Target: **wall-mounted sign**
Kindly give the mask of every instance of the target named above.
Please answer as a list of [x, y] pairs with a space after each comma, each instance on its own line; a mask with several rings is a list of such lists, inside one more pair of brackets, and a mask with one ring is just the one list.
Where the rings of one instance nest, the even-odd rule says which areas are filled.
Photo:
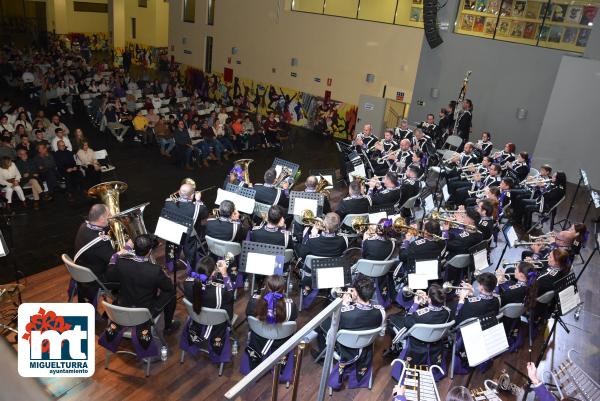
[[397, 91], [396, 94], [396, 100], [399, 101], [403, 101], [405, 96], [405, 92], [403, 91]]
[[297, 77], [297, 73], [296, 72], [292, 72], [290, 73], [291, 77]]
[[422, 100], [418, 100], [417, 103], [418, 106], [424, 106], [425, 104], [426, 103]]
[[368, 111], [370, 111], [374, 110], [375, 106], [374, 104], [370, 103], [365, 103], [364, 105], [364, 109]]
[[314, 81], [318, 83], [319, 82], [321, 82], [321, 79], [318, 77], [316, 77], [315, 76]]
[[190, 50], [184, 50], [184, 54], [192, 54], [192, 51]]

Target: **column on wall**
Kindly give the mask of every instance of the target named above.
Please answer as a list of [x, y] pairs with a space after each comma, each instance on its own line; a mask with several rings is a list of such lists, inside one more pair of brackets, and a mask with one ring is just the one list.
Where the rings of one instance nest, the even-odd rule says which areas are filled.
[[112, 44], [113, 48], [124, 48], [125, 44], [125, 23], [126, 25], [125, 16], [125, 0], [109, 0], [109, 9], [108, 7], [109, 15], [109, 30], [112, 34]]

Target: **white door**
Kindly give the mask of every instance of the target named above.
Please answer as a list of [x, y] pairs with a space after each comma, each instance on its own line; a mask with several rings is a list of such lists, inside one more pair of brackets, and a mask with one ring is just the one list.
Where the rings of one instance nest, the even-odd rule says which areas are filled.
[[356, 131], [357, 133], [361, 132], [365, 124], [371, 124], [373, 130], [373, 134], [378, 137], [383, 137], [383, 133], [385, 128], [384, 123], [384, 117], [386, 109], [386, 99], [384, 98], [365, 95], [360, 95], [357, 117]]

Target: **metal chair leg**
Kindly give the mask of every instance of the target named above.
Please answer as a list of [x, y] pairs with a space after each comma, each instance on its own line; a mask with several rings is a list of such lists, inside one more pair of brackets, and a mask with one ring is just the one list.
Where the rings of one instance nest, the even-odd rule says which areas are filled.
[[146, 363], [145, 376], [148, 377], [149, 377], [150, 373], [150, 358], [148, 358], [146, 359]]
[[110, 356], [111, 355], [110, 351], [106, 350], [105, 351], [105, 361], [104, 368], [107, 369], [108, 369], [109, 362]]
[[180, 359], [180, 364], [183, 364], [184, 362], [185, 355], [185, 351], [182, 350], [181, 352]]
[[221, 377], [223, 372], [224, 367], [224, 363], [221, 363], [219, 367], [219, 369], [218, 376]]
[[450, 368], [450, 379], [453, 379], [454, 375], [454, 365], [455, 359], [456, 343], [456, 339], [454, 339], [452, 347], [451, 365]]

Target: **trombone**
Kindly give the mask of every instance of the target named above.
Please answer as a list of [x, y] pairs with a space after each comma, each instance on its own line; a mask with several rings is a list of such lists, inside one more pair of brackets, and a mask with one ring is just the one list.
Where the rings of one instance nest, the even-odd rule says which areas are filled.
[[540, 238], [539, 240], [533, 241], [515, 241], [514, 246], [515, 247], [527, 246], [536, 245], [549, 245], [553, 243], [554, 243], [554, 238]]
[[520, 182], [520, 185], [533, 186], [541, 184], [547, 184], [551, 182], [553, 180], [550, 178], [533, 177], [529, 177], [524, 180]]
[[508, 261], [502, 261], [502, 265], [503, 267], [510, 266], [515, 266], [523, 262], [531, 263], [533, 265], [541, 265], [548, 262], [548, 259], [542, 259], [538, 260], [528, 260]]
[[430, 217], [432, 220], [436, 220], [446, 222], [450, 224], [450, 226], [453, 226], [458, 227], [470, 232], [479, 232], [478, 228], [474, 225], [467, 224], [463, 223], [461, 223], [452, 219], [446, 218], [442, 218], [439, 212], [435, 211], [433, 211]]

